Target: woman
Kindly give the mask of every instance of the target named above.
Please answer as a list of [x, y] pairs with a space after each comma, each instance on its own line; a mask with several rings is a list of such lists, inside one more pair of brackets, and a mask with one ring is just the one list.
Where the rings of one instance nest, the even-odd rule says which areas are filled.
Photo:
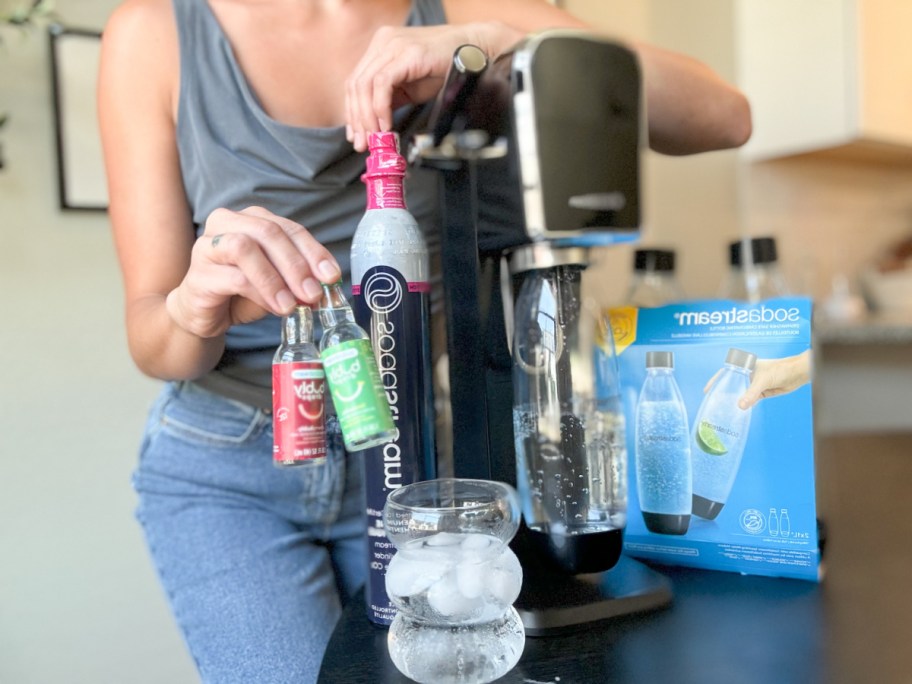
[[[554, 26], [583, 27], [579, 20], [539, 0], [129, 0], [114, 12], [104, 32], [99, 101], [113, 231], [124, 280], [128, 342], [135, 362], [145, 374], [167, 381], [149, 419], [134, 483], [139, 496], [138, 516], [176, 618], [205, 682], [315, 681], [324, 647], [343, 603], [363, 582], [364, 535], [358, 467], [350, 467], [333, 419], [329, 425], [330, 456], [325, 467], [287, 473], [271, 467], [270, 362], [278, 340], [278, 316], [290, 311], [297, 300], [314, 304], [320, 297], [319, 282], [347, 276], [349, 243], [365, 204], [361, 182], [367, 132], [388, 129], [409, 113], [406, 105], [431, 99], [441, 84], [456, 46], [473, 42], [494, 58], [531, 31]], [[682, 154], [741, 145], [750, 133], [749, 111], [743, 96], [698, 62], [646, 46], [636, 46], [644, 71], [651, 147], [664, 153]], [[431, 225], [436, 199], [432, 185], [409, 185], [409, 207], [424, 227]]]

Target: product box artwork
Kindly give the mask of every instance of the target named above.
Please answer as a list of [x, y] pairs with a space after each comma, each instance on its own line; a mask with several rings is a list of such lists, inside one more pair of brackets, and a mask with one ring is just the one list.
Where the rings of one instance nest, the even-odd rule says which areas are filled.
[[754, 304], [724, 300], [705, 300], [653, 308], [620, 307], [609, 311], [618, 357], [627, 429], [629, 499], [624, 550], [628, 555], [665, 563], [753, 574], [817, 580], [819, 559], [817, 537], [813, 445], [811, 303], [807, 298], [780, 298]]

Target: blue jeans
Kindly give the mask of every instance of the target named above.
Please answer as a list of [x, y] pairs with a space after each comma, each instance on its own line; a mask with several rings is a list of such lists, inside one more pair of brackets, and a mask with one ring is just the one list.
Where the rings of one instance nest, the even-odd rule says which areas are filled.
[[152, 409], [133, 482], [139, 498], [137, 514], [171, 607], [203, 681], [216, 684], [293, 682], [299, 684], [316, 681], [323, 652], [345, 601], [362, 585], [366, 572], [366, 542], [360, 462], [345, 454], [336, 418], [328, 420], [328, 458], [325, 466], [284, 470], [272, 466], [272, 424], [270, 414], [184, 382], [167, 384]]

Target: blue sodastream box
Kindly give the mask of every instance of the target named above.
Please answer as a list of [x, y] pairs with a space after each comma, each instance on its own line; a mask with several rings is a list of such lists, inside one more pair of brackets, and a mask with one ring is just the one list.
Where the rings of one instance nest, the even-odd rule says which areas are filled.
[[[752, 304], [725, 300], [702, 300], [654, 308], [619, 307], [609, 311], [618, 354], [627, 428], [629, 498], [625, 548], [626, 555], [665, 563], [759, 575], [790, 577], [817, 581], [819, 561], [816, 514], [812, 390], [811, 301], [806, 298], [780, 298]], [[663, 439], [661, 429], [637, 424], [637, 401], [646, 376], [646, 355], [650, 352], [672, 352], [675, 374], [689, 421], [688, 445], [661, 451], [676, 459], [690, 459], [692, 477], [689, 483], [678, 477], [662, 481], [663, 471], [644, 455], [649, 445]], [[645, 485], [654, 500], [655, 488], [689, 489], [693, 504], [689, 521], [666, 535], [646, 528], [651, 511], [642, 511], [639, 495]], [[745, 411], [735, 404], [743, 393], [737, 376], [725, 389], [716, 386], [717, 398], [707, 399], [724, 370], [734, 376], [747, 374], [747, 384], [770, 385], [769, 394]], [[785, 379], [787, 387], [773, 387]], [[638, 482], [638, 446], [641, 451]]]

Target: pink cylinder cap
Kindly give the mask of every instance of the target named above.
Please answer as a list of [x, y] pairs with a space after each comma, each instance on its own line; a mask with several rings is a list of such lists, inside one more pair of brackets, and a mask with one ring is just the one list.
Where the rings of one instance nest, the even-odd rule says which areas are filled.
[[370, 153], [366, 163], [366, 172], [361, 180], [382, 176], [405, 176], [406, 162], [403, 156], [398, 152], [398, 135], [394, 132], [377, 132], [368, 134], [368, 144]]

